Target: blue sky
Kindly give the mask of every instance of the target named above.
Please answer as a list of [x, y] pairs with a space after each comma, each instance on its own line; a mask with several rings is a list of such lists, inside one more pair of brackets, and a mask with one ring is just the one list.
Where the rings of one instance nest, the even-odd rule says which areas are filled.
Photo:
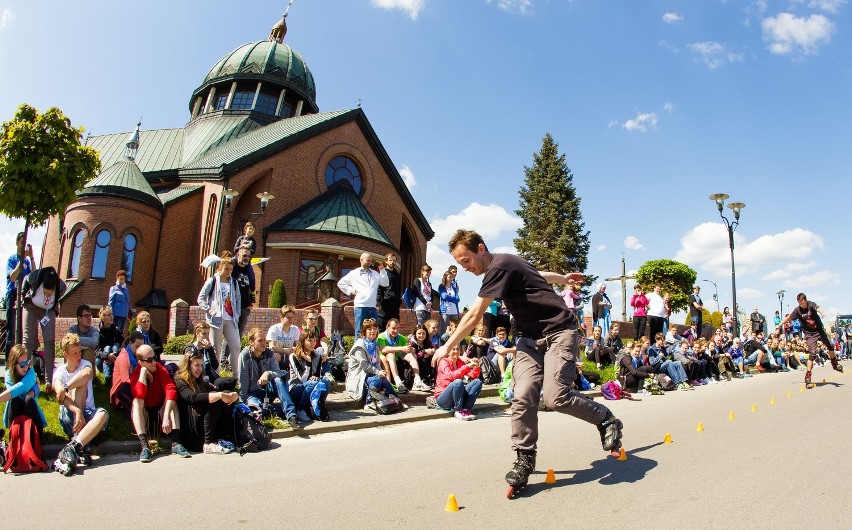
[[[619, 275], [622, 252], [631, 271], [651, 259], [675, 258], [697, 269], [699, 279], [717, 282], [721, 307], [731, 304], [728, 237], [709, 195], [721, 191], [746, 204], [736, 236], [738, 302], [749, 312], [756, 306], [769, 315], [779, 308], [776, 291], [787, 290], [786, 308], [802, 290], [830, 313], [852, 313], [852, 291], [848, 282], [847, 193], [852, 156], [850, 4], [845, 0], [646, 0], [296, 0], [291, 8], [286, 41], [304, 56], [314, 74], [320, 111], [353, 108], [359, 101], [436, 233], [427, 253], [434, 270], [443, 271], [450, 262], [445, 243], [458, 226], [480, 229], [492, 249], [509, 250], [519, 222], [517, 191], [545, 133], [551, 132], [573, 173], [591, 243], [589, 273], [604, 277]], [[130, 130], [141, 115], [144, 129], [180, 127], [189, 119], [189, 96], [216, 60], [243, 43], [265, 39], [287, 1], [75, 2], [0, 0], [0, 120], [10, 119], [19, 103], [27, 102], [42, 110], [55, 105], [94, 135]], [[0, 256], [10, 255], [20, 222], [1, 219]], [[472, 301], [480, 282], [466, 273], [460, 274], [463, 303]], [[712, 308], [713, 285], [700, 281], [705, 301]], [[620, 308], [620, 285], [608, 284], [616, 308]]]

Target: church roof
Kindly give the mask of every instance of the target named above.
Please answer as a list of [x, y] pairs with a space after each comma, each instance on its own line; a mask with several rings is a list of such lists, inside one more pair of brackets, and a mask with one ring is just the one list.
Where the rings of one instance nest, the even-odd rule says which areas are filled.
[[[181, 165], [181, 146], [185, 129], [159, 129], [159, 130], [140, 131], [140, 143], [138, 152], [135, 159], [137, 165], [144, 174], [149, 174], [167, 171], [176, 171]], [[124, 159], [123, 153], [127, 142], [128, 132], [91, 137], [87, 140], [87, 145], [97, 150], [101, 159], [102, 167], [109, 167], [117, 161]]]
[[158, 192], [158, 196], [163, 205], [167, 206], [172, 203], [203, 188], [203, 185], [197, 184], [181, 184], [167, 191], [162, 191]]
[[357, 195], [348, 182], [340, 182], [329, 189], [324, 193], [270, 225], [269, 230], [274, 231], [312, 231], [337, 233], [359, 237], [375, 241], [394, 248], [388, 237], [360, 201]]
[[116, 162], [103, 171], [94, 179], [87, 184], [82, 191], [78, 192], [79, 197], [102, 195], [131, 199], [147, 204], [163, 211], [163, 204], [134, 161], [125, 159]]

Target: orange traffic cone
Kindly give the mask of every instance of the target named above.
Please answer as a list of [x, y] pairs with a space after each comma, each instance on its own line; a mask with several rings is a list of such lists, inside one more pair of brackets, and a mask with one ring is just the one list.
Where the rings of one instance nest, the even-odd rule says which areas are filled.
[[546, 484], [555, 484], [556, 482], [555, 473], [554, 475], [554, 471], [551, 467], [551, 469], [548, 469], [545, 481]]
[[627, 456], [624, 448], [623, 447], [620, 449], [620, 453], [617, 459], [617, 460], [622, 461], [623, 461], [627, 460]]
[[673, 442], [672, 439], [672, 438], [670, 433], [666, 433], [664, 439], [664, 443], [669, 444]]
[[445, 507], [445, 511], [450, 512], [455, 512], [459, 511], [459, 507], [456, 498], [454, 494], [450, 494], [446, 503]]

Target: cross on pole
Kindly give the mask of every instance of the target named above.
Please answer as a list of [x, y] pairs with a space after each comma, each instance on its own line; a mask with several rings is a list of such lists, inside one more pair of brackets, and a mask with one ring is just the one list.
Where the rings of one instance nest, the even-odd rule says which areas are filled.
[[609, 281], [621, 281], [622, 297], [622, 304], [623, 308], [622, 319], [623, 321], [627, 321], [626, 305], [626, 288], [627, 280], [635, 279], [635, 276], [626, 276], [626, 270], [625, 259], [622, 253], [621, 268], [621, 275], [617, 277], [607, 278], [604, 280]]

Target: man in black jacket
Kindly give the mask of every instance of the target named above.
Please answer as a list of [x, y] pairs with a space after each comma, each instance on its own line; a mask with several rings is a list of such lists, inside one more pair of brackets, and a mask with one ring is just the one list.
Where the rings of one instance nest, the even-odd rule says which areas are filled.
[[387, 287], [379, 286], [377, 296], [379, 304], [379, 329], [385, 329], [387, 322], [393, 318], [399, 320], [400, 316], [401, 295], [402, 295], [400, 271], [396, 265], [397, 258], [394, 253], [388, 252], [385, 258], [386, 270], [389, 283]]

